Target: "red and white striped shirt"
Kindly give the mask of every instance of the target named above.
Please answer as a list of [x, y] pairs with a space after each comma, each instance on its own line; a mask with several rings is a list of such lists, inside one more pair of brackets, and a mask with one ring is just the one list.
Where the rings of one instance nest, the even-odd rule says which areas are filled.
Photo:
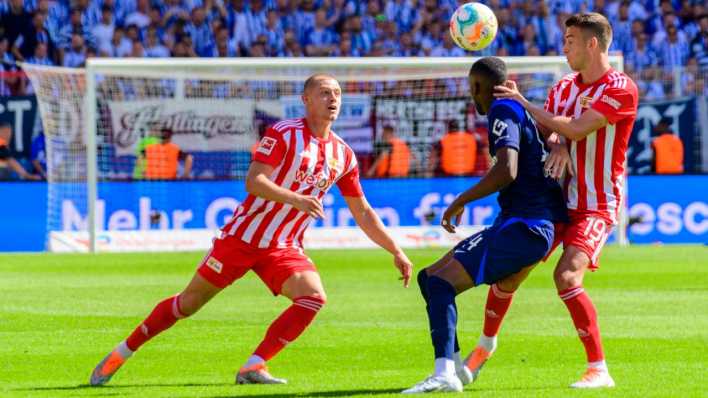
[[[279, 186], [301, 194], [315, 197], [321, 200], [335, 182], [344, 196], [359, 197], [363, 196], [359, 180], [358, 164], [354, 152], [342, 139], [330, 131], [328, 139], [320, 139], [313, 136], [304, 119], [288, 119], [270, 126], [255, 151], [254, 160], [275, 167], [270, 179]], [[236, 236], [245, 242], [260, 248], [270, 248], [301, 247], [304, 231], [312, 220], [310, 216], [290, 205], [268, 200], [249, 194], [241, 205], [236, 209], [232, 218], [222, 229], [223, 234]]]
[[568, 146], [575, 176], [566, 178], [565, 184], [568, 208], [572, 211], [597, 212], [616, 224], [623, 190], [626, 154], [632, 129], [636, 119], [638, 103], [638, 91], [634, 82], [623, 73], [611, 69], [593, 84], [581, 84], [579, 73], [572, 73], [564, 77], [550, 90], [545, 106], [546, 110], [556, 115], [564, 115], [575, 119], [588, 109], [592, 109], [604, 115], [608, 119], [608, 124], [578, 141], [569, 141]]

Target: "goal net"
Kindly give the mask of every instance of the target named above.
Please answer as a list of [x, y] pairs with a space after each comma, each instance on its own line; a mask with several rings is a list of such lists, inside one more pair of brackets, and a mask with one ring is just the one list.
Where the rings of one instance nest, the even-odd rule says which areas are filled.
[[[22, 64], [36, 92], [47, 142], [48, 172], [48, 204], [47, 225], [48, 249], [57, 251], [132, 250], [190, 250], [208, 246], [218, 228], [226, 221], [245, 194], [243, 181], [255, 146], [268, 125], [278, 120], [303, 116], [304, 110], [300, 97], [304, 80], [314, 73], [328, 73], [338, 78], [343, 90], [343, 105], [334, 129], [358, 155], [365, 193], [386, 224], [397, 228], [397, 238], [412, 246], [454, 243], [435, 227], [445, 206], [489, 167], [485, 117], [477, 115], [468, 93], [467, 73], [475, 58], [320, 58], [288, 59], [93, 59], [82, 70]], [[508, 72], [528, 98], [542, 104], [551, 85], [568, 71], [564, 57], [507, 57]], [[309, 247], [366, 247], [367, 241], [352, 228], [353, 222], [340, 196], [332, 191], [323, 201], [327, 217], [313, 225]], [[463, 157], [466, 169], [454, 178], [444, 165], [440, 140], [450, 131], [463, 131], [474, 138], [476, 149]], [[495, 214], [494, 197], [471, 205], [462, 222], [472, 228], [491, 223]], [[393, 150], [387, 137], [392, 134], [406, 144], [407, 153]], [[622, 70], [622, 58], [610, 57], [614, 68]]]

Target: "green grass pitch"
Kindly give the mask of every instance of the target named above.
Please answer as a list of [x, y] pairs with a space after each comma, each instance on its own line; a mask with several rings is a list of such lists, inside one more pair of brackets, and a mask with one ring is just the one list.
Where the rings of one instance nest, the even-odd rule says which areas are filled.
[[[416, 285], [403, 290], [388, 255], [380, 250], [363, 251], [310, 251], [319, 268], [328, 294], [328, 303], [308, 331], [270, 363], [272, 373], [290, 380], [287, 386], [234, 386], [234, 373], [263, 336], [268, 324], [289, 304], [285, 298], [273, 298], [253, 273], [235, 283], [192, 318], [181, 322], [146, 345], [129, 361], [106, 387], [92, 388], [85, 386], [93, 366], [140, 322], [158, 300], [175, 293], [187, 283], [203, 253], [67, 255], [0, 255], [0, 397], [93, 397], [221, 397], [244, 396], [285, 397], [327, 397], [365, 395], [392, 396], [424, 378], [432, 369], [432, 351], [423, 304]], [[466, 388], [466, 395], [477, 397], [650, 397], [688, 397], [708, 395], [708, 246], [644, 246], [627, 248], [608, 247], [603, 254], [601, 271], [586, 276], [585, 285], [598, 309], [606, 354], [617, 387], [613, 390], [573, 391], [566, 387], [584, 370], [584, 354], [568, 315], [552, 284], [552, 262], [540, 266], [517, 294], [500, 336], [500, 347], [475, 384]], [[464, 352], [471, 350], [480, 332], [486, 287], [480, 287], [457, 297], [460, 314], [459, 330]], [[434, 261], [443, 249], [408, 251], [417, 269]]]

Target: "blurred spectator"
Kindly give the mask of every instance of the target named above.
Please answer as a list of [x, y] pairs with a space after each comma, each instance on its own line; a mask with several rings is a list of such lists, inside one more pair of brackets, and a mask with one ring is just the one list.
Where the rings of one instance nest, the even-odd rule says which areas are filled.
[[442, 34], [443, 38], [443, 42], [442, 46], [435, 47], [430, 54], [431, 56], [450, 57], [460, 57], [466, 55], [465, 51], [456, 45], [447, 31]]
[[175, 143], [171, 142], [172, 134], [172, 130], [164, 128], [160, 132], [160, 142], [149, 143], [145, 146], [143, 155], [145, 160], [145, 179], [176, 179], [178, 175], [179, 161], [184, 162], [182, 178], [190, 178], [193, 162], [193, 156], [182, 151]]
[[[156, 26], [150, 26], [147, 31], [146, 44], [144, 49], [145, 53], [145, 56], [157, 58], [168, 57], [170, 56], [170, 51], [160, 41], [157, 30]], [[226, 32], [227, 37], [229, 32]]]
[[0, 37], [6, 37], [9, 43], [14, 43], [18, 36], [25, 32], [28, 26], [31, 26], [31, 16], [25, 9], [24, 4], [24, 0], [9, 0], [9, 7], [8, 12], [0, 16]]
[[19, 61], [23, 61], [33, 55], [34, 50], [38, 43], [42, 43], [47, 45], [50, 52], [53, 52], [54, 46], [52, 42], [48, 31], [44, 28], [45, 14], [38, 12], [32, 16], [32, 25], [26, 28], [24, 32], [17, 37], [13, 45], [12, 51], [15, 58]]
[[383, 129], [382, 137], [381, 141], [375, 144], [375, 160], [367, 172], [367, 177], [376, 177], [380, 178], [389, 177], [406, 177], [409, 173], [412, 159], [410, 149], [406, 143], [395, 135], [393, 127], [387, 124]]
[[36, 47], [35, 47], [33, 56], [27, 59], [27, 62], [32, 64], [45, 65], [49, 66], [54, 65], [53, 61], [49, 57], [48, 51], [48, 47], [46, 43], [37, 43]]
[[689, 46], [682, 32], [679, 34], [677, 27], [669, 24], [666, 28], [666, 41], [664, 41], [658, 46], [661, 56], [662, 64], [666, 73], [669, 73], [681, 66], [686, 64], [689, 53]]
[[683, 166], [684, 150], [682, 140], [670, 129], [671, 119], [666, 118], [662, 118], [654, 128], [654, 132], [656, 136], [652, 142], [652, 148], [654, 152], [653, 161], [653, 169], [656, 174], [682, 174], [684, 170]]
[[[18, 79], [14, 72], [17, 72], [17, 68], [14, 63], [14, 59], [9, 52], [9, 41], [6, 37], [0, 36], [0, 72], [4, 75], [2, 79], [0, 79], [0, 96], [8, 96], [13, 95], [13, 89], [18, 83]], [[6, 76], [4, 72], [10, 72]]]
[[125, 36], [125, 30], [119, 27], [116, 27], [113, 32], [112, 38], [110, 44], [106, 45], [98, 50], [107, 56], [114, 57], [125, 57], [129, 55], [132, 51], [132, 44], [130, 40]]
[[45, 137], [44, 133], [40, 131], [40, 133], [35, 136], [32, 141], [31, 148], [31, 154], [30, 159], [32, 164], [34, 168], [34, 172], [41, 176], [45, 181], [47, 178], [46, 169], [47, 171], [46, 158], [46, 150]]
[[115, 26], [112, 8], [104, 5], [101, 10], [101, 21], [96, 25], [95, 25], [91, 31], [96, 47], [97, 48], [102, 51], [110, 46], [110, 43], [113, 37]]
[[66, 51], [64, 55], [63, 66], [68, 67], [80, 67], [84, 65], [87, 55], [86, 46], [85, 48], [84, 40], [80, 34], [74, 34], [71, 40], [71, 44], [70, 48]]
[[200, 7], [195, 7], [192, 11], [190, 23], [186, 25], [185, 30], [191, 38], [195, 48], [197, 55], [202, 57], [209, 56], [213, 51], [212, 32], [208, 23], [207, 24], [206, 15], [204, 9]]
[[319, 9], [315, 14], [315, 25], [305, 34], [306, 40], [305, 52], [308, 56], [326, 56], [333, 52], [336, 47], [336, 43], [338, 39], [337, 35], [330, 29], [326, 27], [326, 11], [323, 9]]
[[227, 27], [223, 26], [224, 27], [219, 28], [216, 35], [216, 42], [212, 52], [212, 57], [235, 57], [239, 56], [238, 51], [236, 47], [236, 43], [229, 40], [229, 35]]
[[126, 25], [135, 25], [141, 29], [145, 28], [149, 25], [150, 21], [149, 13], [150, 11], [150, 5], [149, 0], [137, 0], [137, 8], [126, 17], [124, 23]]
[[0, 122], [0, 180], [13, 180], [15, 173], [20, 179], [35, 180], [42, 179], [37, 175], [28, 173], [16, 159], [12, 155], [9, 146], [11, 141], [12, 133], [11, 125], [6, 122]]
[[690, 47], [691, 57], [696, 59], [700, 67], [702, 72], [708, 72], [708, 14], [704, 14], [699, 17], [699, 30], [691, 42]]
[[471, 175], [474, 171], [477, 149], [477, 143], [474, 135], [466, 131], [461, 130], [457, 121], [453, 120], [448, 123], [448, 131], [441, 139], [439, 145], [439, 154], [440, 170], [446, 175], [454, 176]]

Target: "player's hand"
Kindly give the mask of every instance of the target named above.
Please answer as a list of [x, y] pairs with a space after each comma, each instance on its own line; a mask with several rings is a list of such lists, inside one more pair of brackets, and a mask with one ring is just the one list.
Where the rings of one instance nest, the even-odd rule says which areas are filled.
[[402, 276], [398, 279], [403, 281], [405, 288], [409, 287], [409, 284], [412, 273], [412, 264], [404, 252], [399, 250], [394, 256], [394, 264], [399, 271]]
[[498, 85], [494, 87], [494, 96], [501, 99], [505, 98], [512, 99], [519, 101], [522, 105], [526, 106], [527, 101], [520, 92], [516, 84], [513, 80], [508, 80], [502, 85]]
[[558, 180], [563, 177], [564, 172], [568, 172], [569, 175], [573, 175], [572, 165], [570, 161], [570, 156], [566, 146], [560, 143], [550, 143], [548, 144], [551, 149], [550, 153], [545, 161], [544, 168], [546, 175]]
[[442, 217], [441, 221], [441, 225], [447, 232], [451, 233], [455, 233], [456, 224], [458, 226], [460, 222], [460, 218], [464, 211], [464, 206], [459, 206], [453, 202], [445, 211]]
[[306, 213], [310, 216], [314, 218], [318, 218], [322, 219], [325, 217], [322, 205], [318, 199], [314, 197], [305, 195], [300, 195], [292, 205], [297, 209]]

